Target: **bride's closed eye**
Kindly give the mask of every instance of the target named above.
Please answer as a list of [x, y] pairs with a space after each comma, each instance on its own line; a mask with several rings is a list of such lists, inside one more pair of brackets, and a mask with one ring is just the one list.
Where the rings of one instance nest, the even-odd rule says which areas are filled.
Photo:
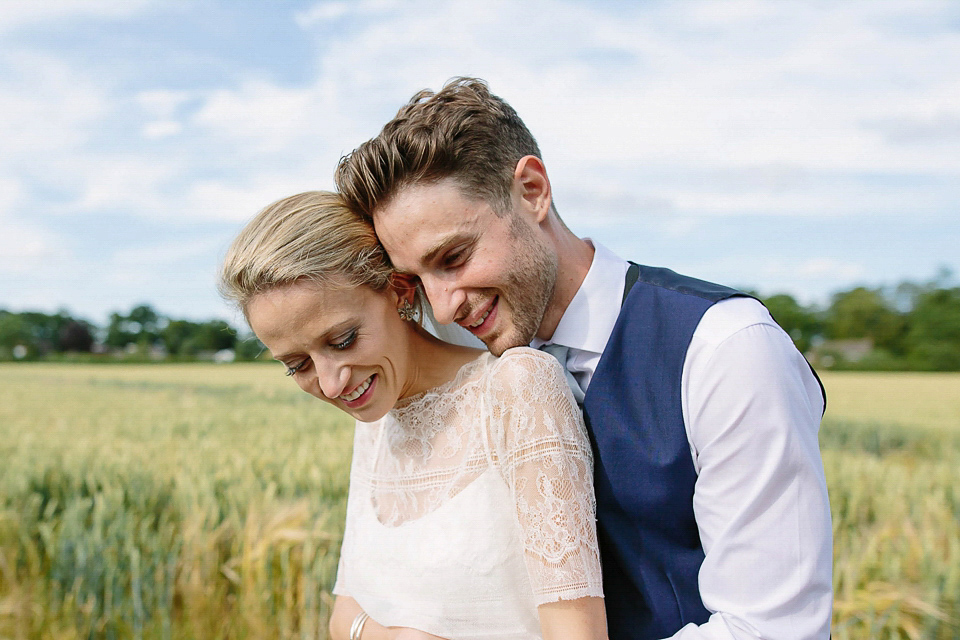
[[291, 376], [295, 374], [299, 371], [309, 362], [310, 358], [304, 358], [303, 360], [296, 364], [292, 366], [287, 366], [286, 371], [286, 376]]
[[358, 332], [358, 329], [354, 329], [337, 338], [335, 342], [331, 343], [332, 348], [339, 350], [345, 350], [354, 344], [356, 340]]
[[[337, 351], [343, 351], [349, 348], [355, 344], [359, 333], [359, 329], [354, 328], [335, 338], [328, 344], [330, 348]], [[311, 361], [311, 357], [306, 357], [294, 364], [286, 364], [286, 376], [292, 376], [303, 370]]]

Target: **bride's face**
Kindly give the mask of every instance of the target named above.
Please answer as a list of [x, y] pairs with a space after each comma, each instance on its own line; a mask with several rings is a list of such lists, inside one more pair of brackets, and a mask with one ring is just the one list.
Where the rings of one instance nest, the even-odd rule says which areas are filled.
[[307, 281], [299, 281], [257, 295], [247, 304], [247, 316], [253, 331], [304, 391], [339, 408], [359, 420], [369, 422], [381, 418], [402, 398], [409, 394], [411, 375], [409, 341], [413, 328], [398, 315], [398, 294], [392, 289], [379, 293], [368, 287], [323, 286]]

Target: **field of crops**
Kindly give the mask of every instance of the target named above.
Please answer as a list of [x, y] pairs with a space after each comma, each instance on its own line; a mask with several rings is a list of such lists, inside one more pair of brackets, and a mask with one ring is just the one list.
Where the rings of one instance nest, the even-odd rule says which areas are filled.
[[[0, 364], [0, 638], [323, 638], [343, 519], [352, 431], [349, 419], [299, 391], [277, 365], [88, 365]], [[821, 439], [834, 516], [836, 597], [833, 638], [954, 638], [960, 628], [960, 456], [960, 375], [886, 374], [834, 374], [823, 377], [831, 399]]]

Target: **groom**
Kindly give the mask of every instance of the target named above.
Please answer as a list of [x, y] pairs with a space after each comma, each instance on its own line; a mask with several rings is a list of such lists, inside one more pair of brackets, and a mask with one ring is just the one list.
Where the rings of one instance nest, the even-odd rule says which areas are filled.
[[727, 288], [622, 260], [594, 240], [577, 238], [564, 224], [553, 204], [550, 180], [534, 138], [513, 109], [477, 79], [463, 78], [449, 82], [440, 92], [421, 91], [374, 137], [340, 162], [336, 183], [350, 207], [371, 219], [396, 268], [419, 276], [438, 322], [459, 324], [481, 339], [496, 356], [511, 347], [530, 344], [558, 355], [581, 402], [595, 453], [597, 510], [610, 638], [740, 639], [745, 638], [827, 638], [832, 604], [832, 561], [830, 513], [817, 436], [825, 399], [815, 374], [759, 302]]

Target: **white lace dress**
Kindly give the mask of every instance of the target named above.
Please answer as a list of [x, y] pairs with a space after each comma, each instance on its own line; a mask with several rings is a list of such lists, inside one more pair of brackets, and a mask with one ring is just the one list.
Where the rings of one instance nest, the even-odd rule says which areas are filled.
[[602, 595], [601, 571], [596, 534], [591, 451], [583, 423], [558, 361], [546, 354], [524, 347], [508, 350], [500, 359], [486, 353], [464, 366], [449, 383], [410, 398], [375, 423], [357, 423], [345, 531], [334, 594], [352, 596], [372, 618], [383, 625], [414, 627], [445, 638], [541, 638], [536, 607], [541, 603]]

